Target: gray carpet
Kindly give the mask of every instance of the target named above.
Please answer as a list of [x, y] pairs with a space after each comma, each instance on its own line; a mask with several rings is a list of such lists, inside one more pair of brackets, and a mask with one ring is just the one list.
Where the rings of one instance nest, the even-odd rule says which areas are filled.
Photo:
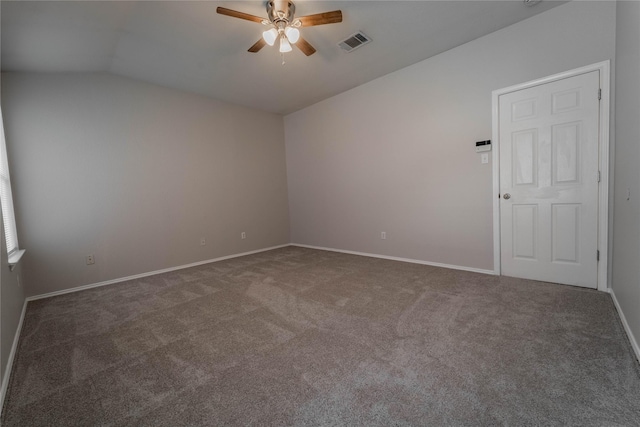
[[570, 287], [294, 247], [290, 247], [29, 303], [3, 413], [3, 426], [128, 425], [157, 426], [206, 425], [388, 426], [445, 425], [561, 425], [628, 426], [640, 424], [640, 370], [608, 294]]

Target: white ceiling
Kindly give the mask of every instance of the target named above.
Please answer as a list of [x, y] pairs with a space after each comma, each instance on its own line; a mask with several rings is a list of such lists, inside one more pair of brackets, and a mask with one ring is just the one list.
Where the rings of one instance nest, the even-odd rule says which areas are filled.
[[[547, 10], [562, 3], [548, 0], [531, 7], [524, 5], [522, 0], [500, 1], [485, 0], [465, 1], [324, 1], [297, 0], [296, 17], [339, 9], [343, 12], [343, 23], [304, 28], [300, 32], [319, 52], [307, 58], [297, 49], [285, 55], [285, 66], [276, 47], [266, 47], [254, 55], [246, 50], [260, 38], [263, 27], [259, 24], [216, 14], [216, 6], [222, 6], [260, 16], [266, 16], [264, 1], [7, 1], [1, 2], [1, 61], [3, 71], [70, 72], [108, 72], [165, 86], [203, 94], [217, 99], [276, 113], [289, 113]], [[350, 53], [344, 53], [336, 44], [359, 29], [373, 39], [372, 43]]]

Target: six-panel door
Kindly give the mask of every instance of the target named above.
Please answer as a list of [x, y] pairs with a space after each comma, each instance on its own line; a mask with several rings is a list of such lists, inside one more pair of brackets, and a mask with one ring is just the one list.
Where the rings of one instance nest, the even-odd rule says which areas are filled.
[[599, 71], [587, 73], [499, 96], [501, 265], [503, 275], [596, 288], [597, 281], [598, 186], [599, 82]]

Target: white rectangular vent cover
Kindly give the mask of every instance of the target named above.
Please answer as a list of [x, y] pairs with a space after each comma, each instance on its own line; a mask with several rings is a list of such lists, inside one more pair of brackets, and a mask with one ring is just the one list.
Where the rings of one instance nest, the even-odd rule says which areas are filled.
[[350, 52], [372, 41], [371, 39], [362, 32], [358, 31], [357, 33], [353, 34], [344, 40], [338, 43], [338, 46], [346, 52]]

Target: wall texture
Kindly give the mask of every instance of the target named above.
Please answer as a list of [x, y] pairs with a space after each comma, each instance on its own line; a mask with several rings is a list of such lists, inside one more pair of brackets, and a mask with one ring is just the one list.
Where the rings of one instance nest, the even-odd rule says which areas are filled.
[[[492, 191], [491, 164], [482, 164], [474, 148], [475, 141], [491, 139], [491, 91], [615, 57], [615, 2], [571, 2], [529, 19], [284, 117], [285, 129], [292, 242], [303, 244], [391, 256], [486, 270], [493, 270]], [[387, 232], [387, 240], [381, 240], [381, 231]]]
[[[4, 385], [8, 382], [8, 378], [6, 370], [9, 358], [20, 320], [25, 300], [24, 290], [21, 284], [22, 263], [18, 264], [12, 272], [9, 268], [8, 257], [4, 229], [4, 221], [0, 213], [0, 384]], [[0, 387], [0, 403], [4, 402], [4, 394], [6, 390], [4, 387]]]
[[615, 125], [616, 143], [614, 210], [613, 271], [612, 288], [637, 343], [640, 342], [640, 257], [640, 166], [640, 69], [640, 3], [636, 1], [617, 1], [616, 49], [616, 110]]
[[[3, 105], [20, 243], [27, 251], [23, 262], [27, 295], [36, 295], [288, 243], [289, 227], [283, 124], [281, 116], [230, 105], [204, 97], [105, 74], [7, 74], [2, 79]], [[84, 257], [89, 254], [95, 254], [96, 265], [86, 266]], [[199, 245], [201, 237], [206, 238], [206, 246]], [[248, 236], [244, 241], [239, 238], [242, 231]]]
[[[0, 305], [0, 384], [4, 384], [7, 379], [5, 377], [7, 365], [20, 320], [25, 300], [24, 291], [22, 287], [20, 278], [22, 269], [22, 263], [18, 264], [14, 270], [10, 272], [9, 267], [4, 232], [0, 232]], [[6, 390], [2, 387], [0, 395], [0, 402], [3, 402], [4, 393]], [[0, 215], [0, 226], [4, 226], [2, 219], [2, 215]]]

